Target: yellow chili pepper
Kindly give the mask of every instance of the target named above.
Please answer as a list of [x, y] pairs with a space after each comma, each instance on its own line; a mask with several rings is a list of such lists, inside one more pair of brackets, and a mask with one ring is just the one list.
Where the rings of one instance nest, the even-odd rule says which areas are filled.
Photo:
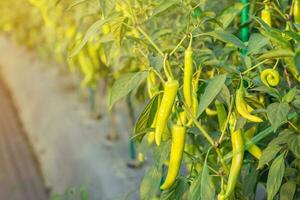
[[185, 141], [186, 129], [186, 128], [180, 125], [174, 125], [172, 131], [172, 141], [170, 155], [169, 166], [166, 178], [164, 182], [161, 186], [160, 188], [163, 190], [167, 189], [171, 187], [175, 181], [180, 169], [183, 154]]

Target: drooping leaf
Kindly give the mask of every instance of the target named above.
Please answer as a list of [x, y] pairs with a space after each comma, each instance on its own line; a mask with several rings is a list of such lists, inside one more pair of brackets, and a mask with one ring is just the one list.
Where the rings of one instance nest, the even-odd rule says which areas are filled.
[[279, 58], [292, 57], [294, 56], [294, 54], [291, 50], [285, 49], [275, 49], [273, 50], [267, 51], [267, 52], [261, 55], [258, 59], [258, 60], [273, 59]]
[[134, 130], [134, 135], [136, 135], [135, 139], [140, 142], [143, 138], [146, 133], [145, 130], [151, 128], [151, 126], [155, 117], [155, 114], [157, 110], [159, 105], [158, 104], [160, 96], [160, 94], [158, 94], [153, 97], [146, 106], [141, 114], [137, 120]]
[[139, 87], [139, 86], [146, 77], [147, 76], [147, 72], [142, 71], [140, 72], [132, 73], [128, 73], [124, 75], [123, 75], [118, 79], [115, 82], [112, 87], [110, 92], [109, 97], [108, 104], [110, 110], [114, 104], [120, 99], [127, 95], [130, 92], [135, 89]]
[[284, 157], [285, 153], [282, 153], [274, 160], [271, 166], [268, 174], [267, 185], [267, 199], [269, 200], [273, 200], [273, 199], [277, 193], [280, 187], [285, 170]]
[[91, 25], [87, 31], [85, 35], [79, 44], [71, 53], [69, 57], [73, 57], [74, 56], [81, 50], [91, 37], [99, 31], [101, 30], [102, 26], [115, 18], [115, 16], [112, 16], [112, 17], [104, 19], [98, 20]]
[[242, 3], [235, 3], [234, 5], [229, 7], [224, 10], [218, 18], [218, 20], [222, 23], [223, 27], [223, 29], [226, 29], [236, 17], [240, 12], [244, 6], [243, 5]]
[[141, 200], [151, 200], [155, 197], [159, 187], [160, 181], [162, 175], [162, 171], [158, 169], [155, 167], [151, 167], [146, 173], [141, 183], [140, 188], [140, 194]]
[[280, 193], [280, 200], [293, 200], [294, 195], [296, 190], [296, 183], [292, 181], [289, 181], [285, 183], [281, 186]]
[[203, 94], [200, 99], [199, 108], [197, 116], [200, 116], [202, 112], [206, 109], [218, 94], [220, 92], [224, 85], [226, 79], [226, 75], [225, 74], [214, 77], [213, 79], [209, 80], [208, 84]]
[[211, 32], [209, 32], [202, 35], [208, 35], [222, 41], [226, 43], [230, 43], [234, 45], [239, 48], [246, 48], [246, 47], [242, 41], [234, 35], [228, 32], [220, 30], [216, 30]]
[[258, 33], [252, 33], [250, 37], [248, 43], [248, 47], [247, 54], [249, 55], [257, 53], [265, 46], [269, 43], [269, 40], [265, 37]]
[[293, 101], [294, 98], [297, 93], [297, 88], [295, 87], [291, 89], [290, 89], [287, 94], [283, 97], [283, 102], [289, 103]]
[[[209, 172], [207, 163], [207, 155], [205, 161], [203, 167], [201, 174], [200, 171], [197, 176], [193, 182], [190, 188], [189, 195], [189, 200], [200, 200], [204, 199], [209, 200], [214, 200], [215, 198], [215, 187]], [[210, 151], [209, 150], [207, 154], [208, 155]]]
[[295, 133], [294, 137], [290, 137], [288, 144], [289, 149], [296, 157], [296, 158], [300, 159], [300, 135], [296, 135]]
[[268, 145], [267, 148], [264, 149], [261, 156], [259, 160], [258, 168], [262, 168], [262, 167], [273, 159], [278, 153], [281, 149], [282, 148], [278, 145]]
[[277, 130], [278, 127], [284, 123], [287, 122], [287, 115], [289, 111], [289, 107], [288, 103], [285, 102], [277, 103], [278, 102], [270, 104], [267, 108], [267, 115], [270, 122], [274, 130]]
[[170, 0], [168, 1], [162, 1], [162, 3], [157, 7], [156, 8], [154, 12], [151, 17], [153, 17], [162, 13], [168, 9], [170, 8], [177, 3], [177, 0]]
[[164, 190], [161, 195], [160, 200], [171, 200], [169, 199], [176, 200], [182, 200], [183, 198], [183, 196], [189, 187], [189, 185], [186, 177], [183, 177], [179, 176], [176, 180], [176, 181], [173, 186], [169, 189], [168, 190]]
[[118, 17], [110, 22], [110, 25], [111, 31], [115, 39], [120, 46], [121, 44], [123, 39], [125, 35], [127, 28], [125, 24], [129, 23], [128, 22], [128, 18], [126, 17]]

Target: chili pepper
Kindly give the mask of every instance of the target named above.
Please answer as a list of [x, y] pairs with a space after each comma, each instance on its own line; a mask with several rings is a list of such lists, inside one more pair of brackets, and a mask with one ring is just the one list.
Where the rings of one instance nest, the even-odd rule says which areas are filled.
[[209, 108], [208, 106], [205, 110], [206, 114], [209, 116], [213, 116], [217, 115], [217, 111]]
[[246, 119], [253, 122], [261, 122], [264, 121], [260, 118], [249, 113], [247, 109], [247, 105], [244, 99], [244, 89], [242, 85], [242, 83], [240, 87], [237, 91], [236, 93], [236, 97], [235, 100], [236, 108], [239, 114]]
[[85, 54], [84, 51], [80, 51], [78, 55], [78, 59], [82, 73], [84, 74], [84, 80], [82, 82], [82, 87], [85, 87], [92, 84], [93, 82], [93, 66], [92, 64]]
[[192, 99], [193, 101], [192, 94], [192, 85], [193, 67], [193, 62], [192, 58], [193, 52], [191, 45], [191, 41], [190, 44], [186, 51], [185, 50], [184, 59], [184, 72], [183, 89], [183, 93], [184, 99], [188, 107], [191, 108], [192, 106]]
[[223, 104], [217, 100], [216, 99], [215, 104], [217, 113], [219, 128], [220, 132], [221, 131], [225, 128], [224, 127], [227, 117], [227, 113]]
[[179, 86], [179, 84], [177, 80], [170, 80], [166, 82], [164, 86], [164, 92], [161, 103], [158, 110], [156, 123], [155, 134], [155, 140], [157, 145], [160, 145], [162, 136], [162, 134], [166, 126], [167, 122], [168, 119], [172, 110], [173, 104], [174, 104], [177, 93]]
[[149, 73], [147, 77], [147, 88], [149, 97], [151, 98], [156, 95], [159, 91], [159, 84], [157, 84], [155, 74], [153, 71], [149, 71]]
[[260, 158], [262, 154], [262, 152], [260, 148], [255, 144], [251, 142], [251, 138], [253, 137], [255, 132], [256, 132], [257, 128], [257, 126], [253, 126], [250, 128], [246, 131], [245, 130], [244, 138], [246, 143], [250, 143], [250, 145], [248, 147], [247, 151], [256, 158], [259, 159], [260, 159]]
[[264, 9], [261, 11], [261, 19], [267, 24], [268, 24], [269, 27], [272, 27], [271, 13], [270, 9], [268, 5], [265, 5]]
[[269, 87], [269, 86], [273, 86], [273, 87], [278, 85], [280, 81], [280, 76], [278, 72], [276, 71], [278, 70], [272, 69], [266, 69], [262, 71], [260, 75], [261, 80], [265, 85]]
[[[197, 94], [200, 75], [201, 75], [202, 68], [200, 68], [198, 72], [197, 70], [196, 76], [193, 78], [192, 83], [192, 111], [193, 117], [196, 117], [197, 116], [198, 108], [199, 107]], [[192, 118], [191, 120], [190, 118], [187, 124], [187, 126], [191, 126], [191, 125], [193, 122]]]
[[[233, 119], [233, 124], [231, 119], [230, 122], [230, 126], [232, 149], [232, 153], [233, 155], [229, 174], [225, 194], [219, 194], [218, 196], [218, 200], [223, 200], [227, 199], [231, 196], [234, 191], [236, 184], [238, 180], [238, 177], [240, 173], [243, 162], [244, 154], [244, 143], [241, 129], [235, 130], [236, 119]], [[235, 118], [234, 112], [231, 118]]]
[[294, 0], [293, 13], [294, 18], [294, 22], [298, 24], [300, 23], [300, 0]]
[[183, 154], [185, 142], [186, 129], [184, 126], [178, 125], [174, 125], [172, 131], [172, 141], [170, 155], [169, 166], [166, 178], [164, 182], [160, 187], [163, 190], [167, 189], [171, 187], [175, 181], [177, 176], [178, 175], [181, 164]]

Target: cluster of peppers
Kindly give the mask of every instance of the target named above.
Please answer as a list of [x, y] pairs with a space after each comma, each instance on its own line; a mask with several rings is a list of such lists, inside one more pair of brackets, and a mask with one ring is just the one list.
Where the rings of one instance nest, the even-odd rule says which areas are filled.
[[[197, 119], [198, 105], [198, 101], [197, 92], [200, 73], [194, 75], [193, 64], [192, 35], [189, 45], [184, 54], [183, 86], [182, 86], [184, 101], [184, 107], [180, 113], [177, 113], [177, 121], [172, 128], [171, 140], [172, 140], [167, 174], [164, 183], [160, 186], [161, 190], [169, 189], [174, 183], [179, 173], [185, 147], [186, 139], [186, 131], [193, 125], [193, 120], [188, 117], [188, 112], [192, 117]], [[245, 131], [240, 127], [237, 126], [237, 118], [241, 117], [253, 123], [262, 123], [263, 119], [253, 114], [254, 109], [246, 103], [245, 97], [247, 92], [243, 85], [243, 80], [241, 80], [235, 95], [235, 106], [229, 117], [228, 126], [230, 134], [232, 150], [232, 155], [231, 166], [228, 175], [226, 187], [222, 188], [218, 196], [218, 200], [224, 200], [229, 198], [233, 193], [235, 189], [244, 159], [245, 144], [248, 144], [247, 151], [254, 157], [259, 160], [262, 154], [262, 150], [255, 144], [251, 140], [257, 129], [257, 124]], [[151, 144], [155, 142], [158, 146], [162, 143], [163, 135], [168, 132], [167, 123], [174, 107], [179, 90], [179, 82], [173, 78], [171, 70], [166, 67], [165, 73], [168, 79], [164, 84], [163, 96], [151, 127], [156, 130], [148, 133], [148, 143]], [[206, 108], [206, 114], [209, 116], [217, 115], [220, 130], [227, 129], [225, 127], [228, 114], [223, 104], [216, 99], [215, 104], [216, 110]], [[274, 87], [278, 85], [280, 81], [280, 76], [275, 67], [272, 69], [264, 69], [260, 74], [261, 82], [268, 87]], [[159, 93], [159, 86], [156, 81], [154, 72], [150, 70], [147, 83], [150, 98]], [[261, 12], [261, 19], [270, 27], [272, 27], [271, 14], [271, 9], [267, 1], [264, 8]], [[300, 23], [300, 0], [295, 0], [293, 8], [294, 12], [294, 19], [296, 23]], [[289, 63], [288, 68], [298, 82], [300, 80], [299, 75], [294, 64]], [[260, 96], [259, 100], [262, 105], [264, 102], [264, 98]]]

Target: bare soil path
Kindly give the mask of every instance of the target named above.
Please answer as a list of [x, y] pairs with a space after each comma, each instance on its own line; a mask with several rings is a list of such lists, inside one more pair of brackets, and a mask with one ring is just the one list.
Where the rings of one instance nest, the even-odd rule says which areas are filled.
[[0, 200], [46, 200], [47, 196], [42, 177], [38, 168], [38, 164], [34, 156], [30, 145], [18, 117], [17, 111], [12, 101], [11, 97], [2, 80], [0, 80]]

